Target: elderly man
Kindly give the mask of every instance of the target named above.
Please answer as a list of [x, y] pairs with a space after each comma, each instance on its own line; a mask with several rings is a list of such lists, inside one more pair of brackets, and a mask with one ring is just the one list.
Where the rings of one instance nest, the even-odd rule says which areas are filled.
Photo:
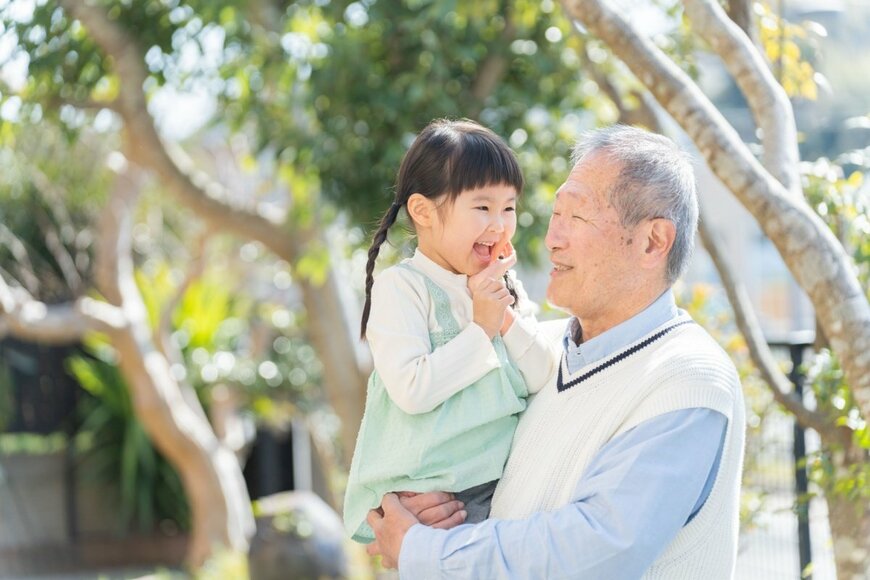
[[[574, 168], [558, 191], [546, 239], [553, 267], [546, 297], [573, 316], [556, 329], [565, 351], [551, 384], [534, 397], [519, 422], [509, 458], [493, 500], [490, 519], [480, 524], [451, 526], [463, 520], [464, 514], [445, 494], [425, 494], [412, 499], [386, 495], [380, 511], [370, 511], [369, 520], [378, 540], [369, 551], [382, 553], [387, 566], [397, 564], [401, 578], [598, 578], [730, 578], [736, 558], [740, 480], [745, 426], [743, 402], [737, 372], [726, 354], [688, 314], [676, 308], [670, 287], [683, 272], [692, 253], [698, 213], [693, 171], [687, 157], [665, 138], [634, 128], [617, 126], [591, 133], [576, 147]], [[432, 520], [445, 509], [447, 518], [434, 528], [418, 523]]]

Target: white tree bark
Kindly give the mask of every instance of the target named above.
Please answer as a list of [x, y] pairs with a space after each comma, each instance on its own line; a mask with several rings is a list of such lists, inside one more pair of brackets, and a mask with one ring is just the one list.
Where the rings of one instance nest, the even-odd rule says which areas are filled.
[[762, 55], [744, 31], [729, 18], [718, 2], [707, 0], [684, 0], [685, 9], [693, 28], [701, 38], [707, 40], [718, 55], [744, 95], [757, 126], [761, 131], [761, 138], [764, 145], [762, 159], [764, 167], [794, 196], [802, 197], [799, 170], [799, 157], [796, 126], [792, 107], [787, 95], [770, 70]]
[[128, 323], [119, 309], [103, 302], [84, 297], [71, 304], [49, 305], [35, 300], [23, 290], [10, 288], [0, 276], [0, 338], [9, 335], [25, 340], [50, 344], [61, 344], [77, 342], [85, 332], [98, 331], [108, 333], [121, 330]]
[[191, 508], [193, 526], [187, 560], [193, 567], [200, 567], [216, 548], [247, 552], [249, 539], [255, 531], [253, 515], [241, 469], [233, 453], [218, 441], [197, 400], [194, 408], [172, 375], [169, 360], [156, 346], [145, 305], [135, 281], [131, 242], [131, 215], [137, 192], [135, 183], [125, 175], [119, 175], [102, 224], [101, 241], [97, 257], [102, 275], [101, 292], [116, 299], [128, 323], [123, 329], [112, 334], [114, 348], [118, 351], [120, 368], [131, 390], [131, 397], [136, 414], [151, 439], [177, 470], [182, 480]]
[[827, 444], [850, 444], [851, 431], [843, 427], [839, 427], [820, 413], [808, 409], [795, 395], [791, 383], [779, 367], [768, 346], [750, 300], [748, 292], [725, 254], [721, 251], [718, 237], [703, 215], [699, 225], [699, 233], [702, 241], [716, 268], [733, 310], [738, 328], [745, 339], [753, 361], [770, 388], [775, 400], [792, 413], [802, 426], [816, 430]]
[[809, 295], [821, 325], [833, 349], [838, 355], [857, 402], [865, 416], [870, 416], [870, 305], [848, 256], [827, 227], [803, 202], [790, 195], [786, 188], [761, 166], [734, 130], [690, 78], [653, 44], [644, 38], [620, 15], [600, 0], [562, 0], [567, 13], [604, 42], [624, 62], [691, 137], [716, 175], [757, 219], [762, 229], [775, 245], [798, 283]]

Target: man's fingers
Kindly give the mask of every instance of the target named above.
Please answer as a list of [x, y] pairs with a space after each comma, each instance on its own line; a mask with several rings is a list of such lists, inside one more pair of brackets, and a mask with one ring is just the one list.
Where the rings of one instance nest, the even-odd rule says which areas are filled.
[[394, 510], [402, 507], [398, 496], [394, 493], [387, 493], [382, 499], [381, 505], [381, 509], [385, 515], [388, 509]]
[[412, 497], [403, 498], [401, 503], [415, 516], [419, 516], [424, 511], [435, 506], [439, 506], [445, 504], [455, 501], [453, 494], [445, 492], [429, 492], [418, 494]]
[[366, 546], [366, 552], [371, 556], [376, 556], [381, 554], [380, 546], [377, 540], [376, 540]]
[[373, 509], [369, 511], [366, 520], [369, 525], [372, 529], [376, 529], [380, 524], [384, 517], [382, 509], [378, 508], [379, 509]]
[[449, 517], [439, 522], [432, 524], [430, 527], [442, 529], [450, 529], [463, 523], [467, 516], [467, 512], [464, 510], [459, 510]]
[[427, 525], [434, 525], [450, 518], [463, 508], [464, 504], [458, 500], [454, 500], [449, 502], [435, 506], [430, 507], [421, 511], [417, 516], [420, 521]]

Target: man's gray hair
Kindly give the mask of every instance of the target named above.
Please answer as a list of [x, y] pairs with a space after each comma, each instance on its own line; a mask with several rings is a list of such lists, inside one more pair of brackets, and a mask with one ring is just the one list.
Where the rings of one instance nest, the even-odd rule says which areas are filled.
[[676, 230], [676, 237], [668, 258], [666, 275], [668, 284], [673, 284], [686, 270], [693, 253], [699, 214], [695, 177], [689, 156], [678, 148], [674, 142], [663, 136], [640, 129], [623, 125], [615, 125], [585, 133], [573, 149], [572, 162], [574, 166], [590, 153], [600, 152], [620, 165], [620, 172], [611, 188], [605, 195], [608, 202], [614, 206], [624, 227], [633, 227], [645, 219], [664, 218], [672, 222]]

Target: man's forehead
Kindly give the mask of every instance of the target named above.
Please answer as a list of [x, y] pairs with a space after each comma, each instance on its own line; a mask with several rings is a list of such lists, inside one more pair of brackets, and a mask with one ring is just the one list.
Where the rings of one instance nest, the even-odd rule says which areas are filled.
[[560, 201], [571, 203], [583, 203], [590, 195], [594, 193], [594, 190], [581, 180], [570, 174], [565, 182], [560, 186], [555, 195], [556, 201]]
[[601, 152], [592, 152], [584, 157], [574, 166], [564, 182], [557, 191], [556, 196], [557, 200], [561, 198], [569, 202], [602, 201], [605, 191], [612, 183], [614, 172], [619, 167], [608, 156]]

